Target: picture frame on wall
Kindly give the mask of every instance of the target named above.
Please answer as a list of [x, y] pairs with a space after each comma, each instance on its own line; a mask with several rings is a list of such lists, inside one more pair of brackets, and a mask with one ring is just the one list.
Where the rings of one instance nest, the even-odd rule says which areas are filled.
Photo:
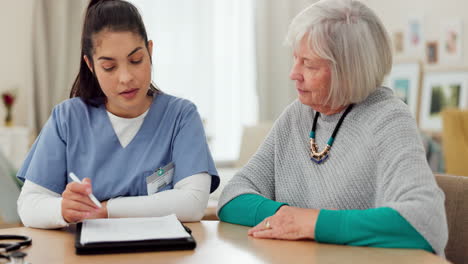
[[399, 54], [403, 53], [404, 49], [404, 36], [403, 32], [399, 31], [393, 33], [393, 44], [395, 53]]
[[446, 62], [458, 62], [462, 60], [462, 56], [463, 44], [462, 42], [463, 38], [463, 24], [461, 19], [452, 19], [454, 20], [447, 21], [442, 24], [441, 33], [441, 38], [440, 52], [441, 61]]
[[426, 47], [426, 60], [428, 64], [436, 64], [438, 61], [438, 45], [437, 41], [433, 41], [431, 42], [427, 42]]
[[404, 48], [406, 55], [412, 56], [416, 56], [418, 57], [423, 55], [425, 50], [425, 41], [423, 23], [423, 16], [415, 16], [408, 19], [405, 32], [405, 46]]
[[422, 93], [422, 99], [420, 117], [420, 128], [427, 131], [440, 132], [442, 129], [441, 112], [447, 108], [466, 108], [468, 105], [468, 71], [458, 72], [436, 72], [426, 73], [424, 77]]
[[386, 79], [385, 85], [394, 90], [395, 95], [408, 105], [409, 108], [414, 117], [417, 118], [418, 110], [418, 106], [419, 90], [421, 77], [421, 65], [417, 62], [412, 63], [402, 63], [394, 64], [390, 73]]

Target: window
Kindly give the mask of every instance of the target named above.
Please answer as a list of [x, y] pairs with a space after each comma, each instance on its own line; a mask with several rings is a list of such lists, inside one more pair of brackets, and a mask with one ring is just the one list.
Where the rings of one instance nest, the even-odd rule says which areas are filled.
[[254, 1], [248, 0], [171, 0], [131, 0], [139, 9], [143, 17], [149, 37], [154, 42], [153, 57], [153, 81], [164, 91], [170, 94], [188, 99], [195, 103], [204, 122], [207, 136], [213, 156], [216, 161], [236, 160], [238, 156], [241, 136], [243, 126], [255, 124], [258, 118], [258, 103], [256, 87], [255, 37], [254, 32]]

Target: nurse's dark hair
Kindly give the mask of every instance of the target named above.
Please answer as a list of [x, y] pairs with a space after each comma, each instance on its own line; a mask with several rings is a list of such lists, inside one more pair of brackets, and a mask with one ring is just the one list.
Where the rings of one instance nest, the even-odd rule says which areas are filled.
[[[132, 32], [138, 35], [143, 39], [148, 51], [148, 39], [145, 27], [143, 21], [137, 8], [132, 4], [128, 2], [120, 0], [91, 0], [87, 8], [83, 26], [81, 41], [81, 53], [80, 68], [72, 87], [70, 94], [70, 98], [75, 97], [81, 97], [86, 103], [97, 106], [97, 101], [92, 99], [106, 98], [99, 84], [95, 74], [93, 58], [94, 49], [93, 42], [93, 36], [103, 30], [108, 30], [112, 32]], [[85, 54], [89, 60], [93, 71], [89, 69], [84, 58]], [[149, 93], [158, 91], [155, 86], [151, 83]]]

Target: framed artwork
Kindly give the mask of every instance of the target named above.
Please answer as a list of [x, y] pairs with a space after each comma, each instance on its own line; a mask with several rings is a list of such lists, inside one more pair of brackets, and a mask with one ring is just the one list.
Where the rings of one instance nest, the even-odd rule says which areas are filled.
[[468, 105], [468, 72], [434, 72], [434, 73], [425, 73], [422, 95], [422, 100], [420, 116], [420, 129], [438, 132], [442, 130], [441, 111], [447, 108], [466, 108]]
[[420, 85], [420, 74], [421, 68], [419, 63], [403, 63], [399, 64], [394, 64], [390, 73], [386, 79], [385, 85], [394, 90], [395, 95], [405, 102], [409, 107], [412, 114], [416, 118], [417, 114], [418, 100], [418, 93]]
[[427, 63], [432, 64], [434, 64], [438, 62], [438, 44], [435, 40], [434, 42], [428, 42], [426, 45], [426, 59]]
[[457, 19], [459, 20], [448, 21], [442, 24], [441, 40], [440, 51], [441, 61], [449, 62], [458, 61], [462, 60], [462, 41], [463, 37], [462, 32], [462, 19]]
[[399, 31], [393, 33], [393, 41], [394, 49], [396, 53], [403, 53], [404, 49], [404, 36], [403, 32]]
[[414, 17], [409, 19], [408, 19], [405, 37], [405, 52], [409, 55], [422, 55], [424, 52], [424, 45], [425, 41], [424, 41], [422, 17]]

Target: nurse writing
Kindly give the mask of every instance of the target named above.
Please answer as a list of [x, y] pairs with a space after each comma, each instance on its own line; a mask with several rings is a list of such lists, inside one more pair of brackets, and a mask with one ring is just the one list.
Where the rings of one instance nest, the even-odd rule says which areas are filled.
[[[87, 8], [82, 35], [81, 66], [71, 90], [71, 98], [56, 106], [35, 142], [17, 176], [25, 182], [18, 203], [18, 211], [24, 225], [39, 228], [57, 228], [86, 219], [100, 218], [161, 216], [175, 213], [180, 221], [198, 221], [202, 218], [210, 193], [218, 187], [219, 179], [206, 140], [201, 120], [194, 103], [163, 93], [151, 84], [151, 58], [153, 43], [148, 38], [139, 11], [131, 4], [122, 0], [91, 1]], [[92, 192], [103, 206], [99, 209], [88, 196]], [[67, 176], [71, 171], [84, 181], [75, 183]]]

